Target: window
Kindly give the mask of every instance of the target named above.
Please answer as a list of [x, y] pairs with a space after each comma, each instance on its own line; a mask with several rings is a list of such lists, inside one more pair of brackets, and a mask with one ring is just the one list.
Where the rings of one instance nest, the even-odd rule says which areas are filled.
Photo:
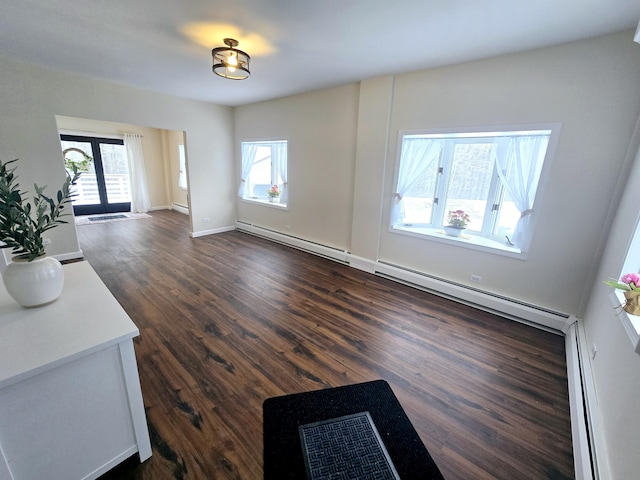
[[178, 144], [179, 156], [179, 169], [178, 186], [180, 189], [187, 190], [187, 186], [186, 163], [186, 158], [185, 153], [184, 144]]
[[455, 239], [456, 244], [486, 247], [519, 254], [525, 251], [531, 233], [530, 222], [544, 162], [555, 125], [547, 128], [525, 130], [402, 134], [394, 203], [391, 216], [391, 227], [395, 231], [451, 240], [442, 229], [447, 223], [447, 215], [449, 211], [463, 210], [470, 218], [463, 235]]
[[241, 142], [242, 158], [242, 175], [238, 195], [246, 200], [268, 203], [280, 206], [286, 206], [288, 201], [287, 176], [287, 141], [277, 141]]
[[[609, 296], [613, 307], [631, 341], [636, 353], [640, 354], [640, 316], [629, 314], [620, 307], [627, 302], [622, 290], [616, 289], [611, 289]], [[637, 218], [636, 224], [623, 265], [622, 270], [617, 277], [613, 277], [607, 280], [619, 280], [624, 274], [631, 273], [640, 273], [640, 217]], [[640, 159], [640, 150], [637, 158]]]

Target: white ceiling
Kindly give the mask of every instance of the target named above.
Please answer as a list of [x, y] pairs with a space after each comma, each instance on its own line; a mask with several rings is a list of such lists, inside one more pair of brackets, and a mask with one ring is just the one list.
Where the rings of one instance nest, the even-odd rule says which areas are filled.
[[[239, 105], [347, 83], [376, 76], [423, 69], [557, 44], [635, 28], [640, 18], [640, 0], [230, 0], [0, 0], [0, 54], [24, 61], [140, 88], [227, 105]], [[221, 45], [225, 36], [240, 40], [239, 48], [251, 54], [251, 77], [243, 81], [226, 80], [211, 73], [211, 49]]]

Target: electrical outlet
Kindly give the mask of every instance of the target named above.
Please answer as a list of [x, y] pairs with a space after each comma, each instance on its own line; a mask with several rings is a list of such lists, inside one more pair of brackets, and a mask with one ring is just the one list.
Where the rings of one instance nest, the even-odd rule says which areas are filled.
[[202, 223], [206, 223], [210, 222], [210, 218], [208, 217], [204, 217], [202, 221], [204, 222]]
[[50, 245], [51, 243], [51, 239], [47, 238], [43, 238], [43, 242], [42, 240], [43, 245]]
[[597, 347], [595, 343], [593, 343], [591, 349], [591, 354], [593, 360], [596, 356], [597, 352]]
[[470, 280], [477, 283], [481, 283], [482, 281], [482, 277], [478, 275], [473, 274], [470, 276]]

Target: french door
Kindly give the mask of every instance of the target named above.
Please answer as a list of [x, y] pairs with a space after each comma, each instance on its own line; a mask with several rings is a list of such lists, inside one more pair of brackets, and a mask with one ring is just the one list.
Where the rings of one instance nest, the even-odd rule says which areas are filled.
[[74, 188], [75, 196], [72, 201], [74, 215], [87, 215], [130, 211], [131, 199], [128, 162], [123, 140], [119, 139], [65, 135], [61, 135], [61, 144], [66, 167], [70, 171], [74, 164], [82, 173]]

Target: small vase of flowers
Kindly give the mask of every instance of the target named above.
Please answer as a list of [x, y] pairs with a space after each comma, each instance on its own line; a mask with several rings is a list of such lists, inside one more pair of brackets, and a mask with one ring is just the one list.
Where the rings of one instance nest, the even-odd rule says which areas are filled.
[[278, 186], [279, 185], [272, 185], [270, 189], [267, 192], [269, 199], [270, 202], [275, 203], [279, 202], [279, 198], [281, 194], [281, 192]]
[[471, 219], [467, 213], [460, 209], [448, 212], [447, 217], [448, 225], [445, 225], [444, 228], [447, 235], [452, 236], [459, 237], [466, 228]]
[[625, 304], [622, 305], [622, 309], [628, 313], [635, 315], [640, 315], [640, 275], [636, 273], [628, 273], [621, 277], [620, 281], [605, 281], [604, 283], [614, 288], [622, 290], [626, 300]]

